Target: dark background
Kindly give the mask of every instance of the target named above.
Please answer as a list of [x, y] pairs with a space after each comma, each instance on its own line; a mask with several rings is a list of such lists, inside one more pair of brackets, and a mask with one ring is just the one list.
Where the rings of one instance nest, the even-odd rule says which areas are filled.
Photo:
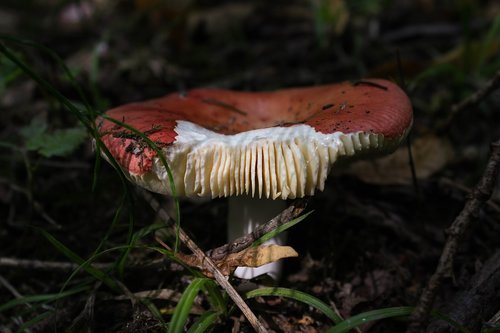
[[[325, 190], [314, 197], [307, 209], [315, 212], [289, 232], [289, 244], [299, 251], [301, 257], [285, 261], [285, 276], [279, 285], [307, 292], [334, 306], [346, 318], [361, 312], [393, 306], [414, 305], [435, 268], [445, 240], [445, 231], [463, 207], [468, 193], [482, 175], [488, 156], [490, 143], [500, 137], [500, 92], [493, 92], [476, 106], [452, 114], [452, 106], [486, 85], [500, 68], [500, 5], [495, 1], [380, 1], [304, 0], [282, 1], [113, 1], [109, 0], [65, 1], [3, 1], [0, 5], [0, 32], [18, 40], [2, 39], [2, 43], [39, 76], [49, 82], [88, 116], [127, 102], [141, 100], [196, 87], [213, 87], [254, 91], [330, 83], [376, 76], [404, 83], [414, 106], [415, 117], [411, 140], [419, 180], [416, 188], [412, 181], [406, 147], [374, 169], [371, 161], [333, 170]], [[67, 250], [56, 248], [47, 233], [82, 258], [128, 243], [132, 234], [156, 221], [154, 212], [121, 181], [117, 173], [103, 159], [97, 165], [91, 139], [77, 119], [48, 89], [43, 89], [4, 56], [0, 57], [0, 258], [0, 332], [13, 332], [35, 317], [32, 332], [75, 330], [84, 320], [83, 328], [101, 332], [161, 332], [159, 323], [142, 304], [132, 308], [130, 302], [117, 300], [117, 295], [82, 272], [69, 279], [72, 270], [49, 266], [47, 262], [71, 263]], [[475, 306], [456, 299], [469, 291], [475, 296], [474, 275], [480, 273], [484, 262], [500, 249], [500, 193], [496, 191], [460, 244], [452, 272], [438, 292], [435, 307], [475, 333], [500, 309], [498, 298], [482, 306], [486, 309], [472, 319], [466, 316]], [[132, 292], [162, 288], [183, 292], [190, 280], [190, 273], [168, 262], [160, 267], [134, 267], [162, 257], [156, 252], [140, 249], [131, 251], [122, 275], [117, 269], [110, 272]], [[333, 326], [323, 315], [300, 303], [282, 299], [260, 300], [249, 303], [274, 332], [322, 332]], [[225, 243], [226, 200], [181, 203], [182, 225], [204, 250]], [[3, 310], [1, 306], [19, 297], [59, 292], [67, 281], [65, 288], [87, 286], [91, 289], [49, 303], [37, 302]], [[404, 332], [405, 320], [389, 320], [363, 326], [362, 332]], [[32, 40], [57, 53], [75, 76], [74, 82], [65, 75], [60, 63], [39, 47], [20, 45], [20, 40]], [[250, 326], [237, 314], [218, 323], [215, 331], [232, 331], [238, 321], [242, 332]], [[115, 263], [121, 258], [120, 250], [101, 253], [96, 262]], [[175, 307], [175, 302], [155, 299], [155, 304], [166, 313]], [[73, 83], [80, 85], [93, 110], [89, 112]], [[138, 244], [156, 245], [151, 233], [139, 239]], [[19, 264], [22, 259], [43, 261], [39, 267]], [[6, 264], [5, 258], [11, 258], [16, 264]], [[90, 316], [86, 304], [94, 308]], [[500, 286], [493, 284], [496, 293]]]

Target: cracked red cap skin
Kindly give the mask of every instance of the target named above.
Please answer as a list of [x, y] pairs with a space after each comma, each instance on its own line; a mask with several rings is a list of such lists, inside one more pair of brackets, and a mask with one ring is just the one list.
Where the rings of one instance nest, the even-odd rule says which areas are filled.
[[[311, 87], [286, 89], [269, 92], [241, 92], [218, 89], [195, 89], [184, 94], [173, 93], [164, 97], [136, 103], [131, 103], [109, 110], [106, 114], [110, 117], [127, 124], [144, 133], [161, 148], [174, 142], [177, 135], [175, 128], [178, 120], [186, 120], [221, 134], [230, 135], [254, 129], [305, 124], [324, 134], [338, 132], [349, 133], [361, 131], [381, 134], [388, 139], [397, 139], [406, 133], [412, 122], [412, 107], [406, 94], [396, 85], [389, 81], [378, 79], [368, 79], [357, 82], [349, 82]], [[149, 171], [155, 152], [129, 131], [109, 121], [100, 118], [98, 122], [102, 140], [122, 167], [139, 174]]]

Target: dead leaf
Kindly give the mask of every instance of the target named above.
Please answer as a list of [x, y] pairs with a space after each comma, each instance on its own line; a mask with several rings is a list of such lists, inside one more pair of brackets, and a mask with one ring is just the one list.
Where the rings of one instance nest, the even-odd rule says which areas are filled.
[[241, 22], [250, 17], [255, 10], [256, 5], [251, 3], [229, 3], [221, 5], [208, 9], [206, 8], [202, 10], [200, 9], [193, 11], [189, 17], [187, 23], [189, 31], [195, 31], [199, 26], [203, 26], [207, 33], [211, 35], [226, 33], [241, 25]]
[[269, 263], [274, 262], [283, 258], [292, 257], [297, 257], [298, 253], [290, 246], [283, 246], [272, 244], [248, 249], [229, 256], [230, 260], [234, 260], [237, 266], [258, 267]]
[[[404, 145], [392, 154], [378, 159], [357, 161], [348, 166], [346, 170], [340, 171], [341, 173], [353, 175], [368, 183], [381, 185], [394, 184], [411, 184], [412, 180], [411, 170], [408, 155], [407, 147]], [[441, 170], [454, 158], [454, 152], [452, 147], [448, 140], [432, 135], [427, 135], [416, 139], [412, 143], [412, 150], [417, 178], [424, 179]]]
[[303, 325], [308, 326], [313, 324], [314, 323], [314, 319], [311, 317], [307, 315], [303, 315], [297, 322], [299, 325]]
[[[214, 261], [216, 265], [221, 271], [226, 276], [232, 273], [236, 268], [241, 266], [248, 267], [258, 267], [288, 257], [297, 257], [298, 254], [292, 247], [273, 244], [271, 245], [265, 245], [253, 248], [249, 248], [236, 253], [233, 253], [220, 260]], [[188, 265], [201, 269], [205, 275], [212, 277], [212, 274], [206, 270], [199, 259], [193, 255], [186, 255], [178, 252], [177, 256]]]

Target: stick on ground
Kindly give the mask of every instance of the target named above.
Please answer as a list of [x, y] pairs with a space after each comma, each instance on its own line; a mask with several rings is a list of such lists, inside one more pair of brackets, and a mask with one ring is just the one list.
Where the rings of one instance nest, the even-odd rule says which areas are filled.
[[464, 110], [471, 108], [477, 105], [482, 101], [490, 94], [497, 89], [500, 88], [500, 70], [495, 73], [494, 77], [490, 80], [480, 89], [471, 95], [460, 102], [451, 106], [451, 108], [448, 117], [446, 118], [441, 126], [439, 126], [439, 130], [443, 131], [447, 130], [451, 122], [455, 116]]
[[[254, 329], [259, 333], [268, 332], [267, 330], [251, 310], [242, 298], [214, 263], [183, 230], [182, 228], [179, 228], [179, 238], [200, 260], [200, 262], [204, 263], [206, 269], [212, 274], [218, 283], [228, 294], [245, 316]], [[165, 209], [162, 208], [159, 203], [152, 194], [144, 190], [138, 189], [138, 191], [149, 204], [162, 220], [165, 223], [170, 226], [174, 227], [173, 221], [168, 214]]]
[[446, 274], [451, 271], [455, 255], [458, 249], [459, 243], [477, 216], [481, 207], [488, 201], [492, 194], [500, 166], [500, 139], [491, 145], [491, 155], [482, 177], [472, 192], [462, 211], [461, 211], [447, 231], [448, 237], [444, 247], [437, 267], [435, 271], [421, 295], [416, 307], [410, 318], [410, 323], [407, 333], [416, 333], [422, 331], [428, 320], [428, 316], [441, 283]]
[[260, 225], [250, 233], [238, 238], [232, 242], [206, 252], [207, 255], [214, 260], [220, 260], [232, 253], [236, 253], [244, 250], [251, 246], [255, 241], [267, 233], [273, 231], [279, 227], [295, 218], [303, 212], [307, 204], [308, 199], [298, 199], [293, 201], [291, 205], [265, 224]]
[[[497, 300], [500, 300], [500, 248], [490, 258], [484, 262], [482, 266], [471, 279], [467, 285], [463, 286], [453, 299], [445, 303], [444, 313], [450, 318], [461, 325], [466, 325], [471, 332], [479, 332], [483, 323], [500, 310], [500, 305]], [[450, 324], [444, 320], [433, 321], [428, 327], [428, 331], [435, 333], [445, 333], [450, 331]]]

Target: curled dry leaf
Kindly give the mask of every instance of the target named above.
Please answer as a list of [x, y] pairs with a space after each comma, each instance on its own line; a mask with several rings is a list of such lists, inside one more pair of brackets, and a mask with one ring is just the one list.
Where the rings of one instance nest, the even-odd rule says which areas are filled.
[[297, 257], [298, 253], [290, 246], [284, 246], [274, 244], [270, 245], [261, 246], [254, 248], [250, 248], [234, 254], [229, 255], [228, 259], [235, 262], [235, 266], [258, 267], [284, 258], [291, 257]]
[[[292, 247], [273, 244], [271, 245], [264, 245], [257, 247], [245, 249], [239, 252], [230, 254], [223, 259], [214, 261], [217, 266], [225, 276], [230, 275], [238, 266], [251, 267], [257, 267], [280, 260], [281, 259], [291, 257], [297, 257], [298, 254]], [[204, 269], [203, 265], [198, 258], [193, 255], [187, 255], [179, 253], [177, 257], [190, 266], [196, 267], [202, 270], [205, 275], [211, 277], [210, 273]]]

